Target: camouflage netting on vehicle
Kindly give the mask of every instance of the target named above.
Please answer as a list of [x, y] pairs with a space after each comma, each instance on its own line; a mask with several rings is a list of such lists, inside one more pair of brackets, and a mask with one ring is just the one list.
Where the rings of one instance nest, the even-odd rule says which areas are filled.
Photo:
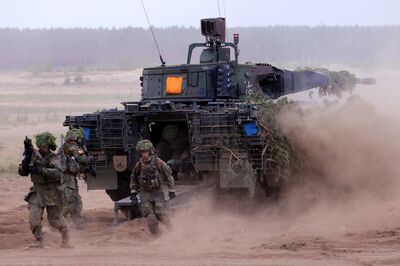
[[298, 112], [302, 113], [304, 111], [295, 102], [284, 98], [277, 100], [271, 100], [260, 94], [254, 94], [247, 99], [249, 101], [257, 106], [257, 117], [266, 134], [267, 144], [267, 148], [266, 153], [274, 174], [270, 175], [274, 177], [272, 186], [280, 186], [292, 180], [301, 170], [304, 164], [304, 155], [301, 151], [300, 148], [293, 145], [283, 133], [279, 121], [279, 116], [284, 112]]
[[356, 76], [348, 71], [343, 70], [339, 71], [331, 71], [327, 69], [323, 68], [318, 68], [305, 67], [296, 69], [298, 71], [307, 70], [319, 72], [325, 74], [328, 78], [328, 86], [324, 88], [320, 88], [319, 91], [320, 96], [333, 95], [340, 97], [343, 92], [347, 92], [351, 93], [356, 85], [358, 80]]
[[51, 133], [47, 132], [43, 132], [36, 135], [35, 136], [36, 141], [36, 145], [38, 148], [42, 147], [46, 147], [45, 146], [54, 151], [57, 148], [56, 139]]

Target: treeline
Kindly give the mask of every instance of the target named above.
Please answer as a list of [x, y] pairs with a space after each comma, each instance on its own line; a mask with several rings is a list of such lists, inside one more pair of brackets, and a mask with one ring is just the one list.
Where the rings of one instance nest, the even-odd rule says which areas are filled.
[[[117, 69], [126, 70], [144, 66], [159, 64], [158, 55], [150, 31], [145, 29], [128, 27], [120, 29], [87, 29], [83, 28], [69, 29], [56, 28], [52, 29], [0, 29], [0, 70], [27, 69], [49, 71], [66, 69], [70, 68]], [[400, 66], [400, 26], [357, 27], [359, 26], [341, 27], [272, 26], [274, 27], [256, 27], [228, 29], [227, 36], [231, 41], [233, 33], [240, 33], [240, 61], [265, 62], [287, 65], [294, 64], [314, 65], [327, 64], [345, 64], [350, 66], [365, 67]], [[161, 51], [167, 64], [180, 64], [186, 61], [188, 43], [203, 42], [199, 29], [193, 28], [169, 27], [155, 30]]]

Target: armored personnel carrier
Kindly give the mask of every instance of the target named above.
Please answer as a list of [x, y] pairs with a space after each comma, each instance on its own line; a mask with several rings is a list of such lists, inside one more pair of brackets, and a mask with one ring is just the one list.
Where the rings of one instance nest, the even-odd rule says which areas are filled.
[[[141, 100], [136, 102], [131, 101], [123, 102], [123, 108], [103, 111], [77, 116], [67, 116], [63, 126], [83, 127], [86, 137], [86, 146], [96, 168], [97, 176], [87, 178], [88, 189], [105, 189], [114, 202], [130, 195], [129, 184], [131, 172], [138, 158], [135, 146], [140, 139], [150, 139], [155, 145], [157, 154], [172, 167], [177, 184], [199, 185], [212, 188], [219, 192], [242, 191], [252, 197], [256, 195], [267, 195], [276, 184], [274, 177], [274, 165], [267, 151], [269, 136], [267, 126], [257, 119], [254, 106], [245, 100], [252, 93], [262, 93], [273, 99], [292, 93], [303, 91], [313, 88], [328, 86], [328, 76], [311, 70], [291, 71], [264, 64], [240, 63], [239, 58], [239, 35], [234, 33], [233, 42], [225, 42], [225, 18], [201, 19], [201, 33], [205, 38], [205, 43], [194, 43], [189, 46], [186, 64], [166, 66], [162, 59], [162, 66], [143, 69], [141, 78]], [[202, 49], [198, 62], [191, 62], [194, 49]]]

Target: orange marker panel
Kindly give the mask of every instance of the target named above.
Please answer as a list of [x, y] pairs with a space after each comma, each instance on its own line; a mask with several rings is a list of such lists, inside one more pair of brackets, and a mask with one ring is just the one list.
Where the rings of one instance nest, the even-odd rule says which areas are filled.
[[182, 77], [178, 77], [168, 76], [166, 82], [166, 93], [169, 94], [181, 94], [182, 90], [182, 85], [183, 79]]

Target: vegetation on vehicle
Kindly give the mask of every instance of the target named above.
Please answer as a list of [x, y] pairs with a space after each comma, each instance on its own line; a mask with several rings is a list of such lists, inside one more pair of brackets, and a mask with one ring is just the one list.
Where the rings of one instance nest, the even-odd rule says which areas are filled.
[[303, 166], [304, 159], [304, 155], [299, 147], [290, 142], [283, 132], [280, 122], [280, 116], [286, 112], [290, 112], [303, 113], [304, 111], [297, 103], [285, 97], [277, 100], [273, 100], [262, 94], [258, 93], [248, 97], [248, 101], [257, 107], [257, 117], [260, 124], [266, 131], [268, 135], [268, 144], [266, 147], [266, 153], [269, 157], [271, 168], [273, 165], [274, 171], [274, 182], [276, 186], [288, 183], [300, 172]]

